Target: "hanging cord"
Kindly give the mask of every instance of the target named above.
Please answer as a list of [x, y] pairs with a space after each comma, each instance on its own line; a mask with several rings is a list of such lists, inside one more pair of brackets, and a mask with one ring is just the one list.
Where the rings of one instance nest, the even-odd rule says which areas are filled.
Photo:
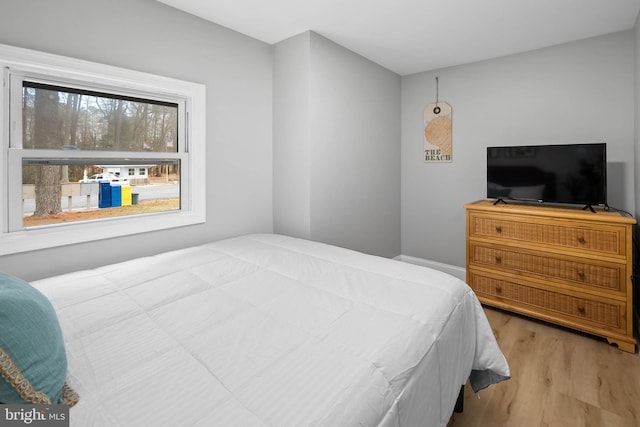
[[438, 79], [439, 79], [436, 75], [435, 80], [436, 78], [436, 101], [435, 106], [433, 110], [433, 113], [437, 115], [441, 112], [441, 108], [438, 105], [438, 94], [439, 96], [438, 88], [439, 84]]

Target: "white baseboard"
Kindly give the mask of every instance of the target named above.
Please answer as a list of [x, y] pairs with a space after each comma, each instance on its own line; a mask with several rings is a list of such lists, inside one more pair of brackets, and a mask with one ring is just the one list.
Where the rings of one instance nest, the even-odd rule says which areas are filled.
[[466, 268], [451, 265], [438, 262], [410, 256], [404, 255], [397, 255], [394, 259], [404, 262], [423, 266], [435, 269], [449, 274], [462, 280], [466, 282]]

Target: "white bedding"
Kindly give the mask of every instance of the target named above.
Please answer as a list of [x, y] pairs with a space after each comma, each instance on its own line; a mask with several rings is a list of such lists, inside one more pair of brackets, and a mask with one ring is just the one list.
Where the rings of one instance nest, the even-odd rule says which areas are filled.
[[300, 239], [265, 234], [240, 237], [33, 282], [51, 300], [57, 312], [66, 343], [70, 383], [81, 399], [70, 411], [71, 426], [334, 426], [426, 427], [446, 425], [460, 389], [474, 369], [475, 390], [509, 377], [509, 368], [476, 297], [465, 283], [447, 274], [430, 269]]

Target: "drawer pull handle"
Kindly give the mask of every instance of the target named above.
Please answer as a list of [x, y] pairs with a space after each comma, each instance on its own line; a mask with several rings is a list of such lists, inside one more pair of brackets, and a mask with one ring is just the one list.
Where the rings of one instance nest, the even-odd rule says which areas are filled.
[[501, 233], [502, 231], [502, 227], [498, 225], [498, 226], [495, 227], [495, 229], [497, 233]]
[[585, 307], [583, 306], [578, 306], [577, 308], [578, 312], [582, 315], [585, 315], [586, 311]]
[[584, 280], [585, 278], [585, 273], [582, 271], [578, 271], [577, 274], [580, 279]]
[[584, 244], [586, 243], [586, 239], [582, 236], [579, 236], [577, 239], [580, 244]]
[[495, 259], [496, 264], [500, 264], [502, 261], [502, 260], [501, 256], [497, 255], [496, 254]]
[[502, 293], [502, 288], [499, 286], [497, 286], [496, 289], [496, 294], [501, 295]]

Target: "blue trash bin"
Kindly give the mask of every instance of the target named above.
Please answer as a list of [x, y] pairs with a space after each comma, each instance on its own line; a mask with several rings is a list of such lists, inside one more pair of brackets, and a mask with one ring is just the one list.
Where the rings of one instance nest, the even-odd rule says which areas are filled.
[[117, 207], [122, 206], [122, 188], [120, 184], [111, 184], [111, 206], [113, 207]]
[[111, 189], [111, 185], [110, 181], [107, 180], [99, 182], [99, 208], [104, 208], [111, 207], [112, 205]]

